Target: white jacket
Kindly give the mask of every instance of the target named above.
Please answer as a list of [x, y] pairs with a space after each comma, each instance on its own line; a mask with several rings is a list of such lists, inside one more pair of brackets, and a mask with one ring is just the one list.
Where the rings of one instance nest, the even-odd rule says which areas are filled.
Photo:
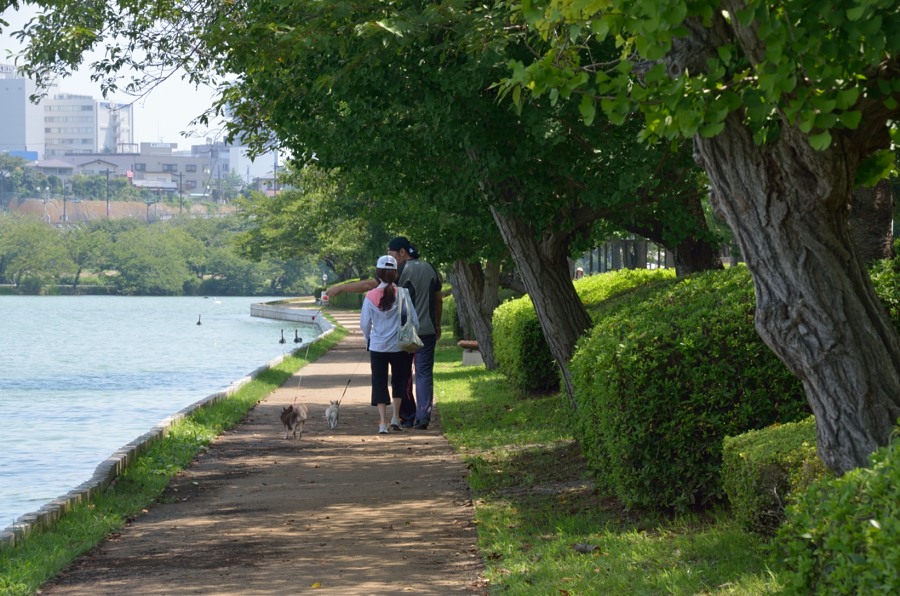
[[381, 283], [379, 286], [367, 293], [363, 302], [361, 313], [360, 326], [370, 351], [381, 352], [397, 352], [401, 351], [398, 341], [400, 322], [400, 307], [404, 297], [406, 296], [412, 323], [418, 329], [419, 323], [415, 308], [408, 296], [408, 291], [395, 285], [396, 299], [391, 308], [386, 311], [381, 311], [378, 306], [387, 284]]

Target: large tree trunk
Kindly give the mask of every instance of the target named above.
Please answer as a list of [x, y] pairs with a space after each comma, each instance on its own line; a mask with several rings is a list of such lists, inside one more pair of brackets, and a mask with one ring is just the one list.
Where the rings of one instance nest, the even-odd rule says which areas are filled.
[[691, 219], [694, 233], [676, 243], [670, 239], [664, 231], [664, 222], [660, 221], [653, 225], [626, 225], [625, 229], [663, 246], [672, 253], [676, 270], [676, 276], [681, 277], [704, 271], [722, 269], [722, 264], [719, 256], [720, 246], [712, 241], [703, 207], [704, 195], [695, 192], [685, 196], [682, 204], [687, 212], [683, 217]]
[[676, 245], [672, 250], [677, 276], [681, 277], [704, 271], [709, 271], [723, 268], [719, 253], [719, 246], [703, 239], [689, 238]]
[[560, 368], [567, 393], [574, 409], [574, 392], [568, 365], [578, 338], [591, 326], [591, 321], [575, 290], [569, 274], [567, 261], [570, 244], [569, 234], [547, 231], [538, 234], [531, 225], [519, 218], [499, 212], [495, 207], [491, 207], [492, 215], [515, 262], [533, 304], [546, 341]]
[[731, 227], [754, 281], [756, 297], [756, 328], [763, 340], [802, 381], [817, 421], [819, 454], [829, 467], [839, 473], [867, 464], [867, 456], [880, 445], [886, 445], [900, 414], [900, 341], [876, 295], [851, 238], [847, 218], [857, 155], [853, 145], [837, 138], [827, 151], [814, 151], [803, 134], [785, 125], [779, 141], [758, 147], [737, 114], [730, 115], [723, 132], [713, 139], [695, 138], [698, 160], [711, 177], [714, 205]]
[[465, 318], [471, 326], [479, 345], [479, 350], [485, 363], [486, 368], [492, 370], [496, 368], [496, 361], [494, 357], [492, 331], [492, 316], [499, 302], [498, 292], [499, 288], [500, 268], [498, 263], [487, 262], [484, 268], [480, 262], [472, 263], [456, 260], [453, 264], [454, 279], [457, 283], [454, 287], [458, 290], [457, 309], [465, 313]]
[[862, 187], [853, 191], [850, 216], [850, 228], [857, 251], [864, 263], [869, 263], [874, 260], [892, 258], [893, 254], [893, 196], [890, 181], [882, 180], [874, 188]]
[[[723, 264], [719, 258], [719, 246], [705, 239], [694, 236], [690, 236], [672, 248], [677, 276], [681, 277], [700, 272], [721, 269]], [[694, 219], [697, 230], [707, 230], [708, 227], [702, 205], [704, 198], [697, 194], [687, 201], [686, 205]]]

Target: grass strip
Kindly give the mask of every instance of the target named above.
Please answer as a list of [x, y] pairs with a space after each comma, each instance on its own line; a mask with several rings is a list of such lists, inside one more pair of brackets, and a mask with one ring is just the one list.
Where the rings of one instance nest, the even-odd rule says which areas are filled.
[[0, 594], [9, 595], [33, 594], [45, 582], [60, 572], [77, 557], [95, 546], [108, 536], [121, 530], [128, 521], [146, 511], [147, 507], [156, 502], [173, 477], [181, 471], [220, 434], [240, 422], [249, 410], [281, 385], [300, 369], [319, 358], [348, 334], [341, 326], [306, 349], [297, 349], [277, 366], [265, 370], [226, 399], [197, 410], [173, 424], [166, 436], [155, 443], [126, 469], [106, 491], [84, 503], [77, 505], [50, 528], [36, 531], [9, 548], [0, 548]]
[[766, 566], [766, 545], [759, 537], [742, 531], [725, 510], [693, 515], [670, 516], [625, 510], [616, 499], [597, 490], [573, 434], [574, 416], [563, 394], [537, 396], [517, 394], [501, 374], [478, 367], [462, 367], [460, 350], [449, 340], [440, 342], [435, 364], [435, 387], [444, 433], [470, 469], [469, 482], [475, 499], [479, 546], [492, 593], [529, 594], [762, 594], [778, 592], [782, 584]]

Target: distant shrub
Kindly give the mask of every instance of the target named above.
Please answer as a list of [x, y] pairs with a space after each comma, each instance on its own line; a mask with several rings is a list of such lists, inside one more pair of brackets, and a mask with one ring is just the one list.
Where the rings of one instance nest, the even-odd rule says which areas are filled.
[[885, 306], [896, 329], [900, 332], [900, 256], [895, 258], [876, 261], [869, 267], [870, 276], [877, 294]]
[[870, 467], [853, 470], [836, 479], [816, 483], [788, 509], [786, 521], [777, 534], [773, 550], [773, 565], [783, 565], [784, 571], [781, 575], [786, 593], [821, 594], [900, 594], [900, 449], [895, 441], [872, 455]]
[[571, 364], [579, 412], [577, 430], [584, 450], [599, 481], [608, 485], [627, 506], [681, 510], [717, 502], [724, 497], [720, 476], [722, 438], [779, 422], [795, 421], [811, 414], [801, 384], [759, 339], [753, 324], [754, 296], [750, 277], [745, 267], [733, 267], [726, 270], [699, 274], [667, 284], [653, 286], [603, 303], [595, 316], [595, 327], [581, 341]]
[[26, 276], [19, 282], [18, 289], [19, 293], [29, 295], [41, 295], [44, 285], [43, 281], [40, 277], [34, 276]]
[[452, 294], [443, 297], [442, 310], [442, 327], [450, 326], [453, 332], [453, 338], [457, 340], [465, 339], [465, 331], [463, 330], [454, 296]]
[[814, 416], [795, 423], [778, 424], [723, 439], [722, 483], [736, 520], [747, 530], [772, 537], [784, 519], [786, 506], [794, 501], [816, 480], [833, 477], [816, 453], [816, 433]]

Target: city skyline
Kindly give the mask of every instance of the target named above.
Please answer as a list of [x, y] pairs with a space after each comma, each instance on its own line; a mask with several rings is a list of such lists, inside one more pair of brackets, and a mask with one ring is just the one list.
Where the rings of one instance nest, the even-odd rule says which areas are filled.
[[[221, 127], [191, 127], [190, 122], [210, 107], [215, 97], [215, 91], [207, 87], [197, 88], [177, 76], [169, 78], [143, 98], [134, 98], [121, 93], [103, 99], [99, 83], [91, 82], [88, 70], [82, 69], [71, 76], [57, 81], [57, 92], [90, 96], [99, 101], [111, 101], [121, 104], [133, 104], [134, 120], [134, 142], [156, 142], [177, 143], [180, 150], [196, 144], [204, 144], [207, 138], [221, 137]], [[3, 19], [11, 24], [0, 32], [0, 64], [15, 65], [14, 57], [10, 55], [21, 51], [22, 47], [10, 34], [21, 28], [36, 12], [33, 7], [24, 7], [19, 11], [8, 9], [2, 13]], [[99, 52], [86, 55], [85, 65], [100, 57]], [[181, 131], [193, 131], [194, 136], [187, 138], [181, 135]]]

